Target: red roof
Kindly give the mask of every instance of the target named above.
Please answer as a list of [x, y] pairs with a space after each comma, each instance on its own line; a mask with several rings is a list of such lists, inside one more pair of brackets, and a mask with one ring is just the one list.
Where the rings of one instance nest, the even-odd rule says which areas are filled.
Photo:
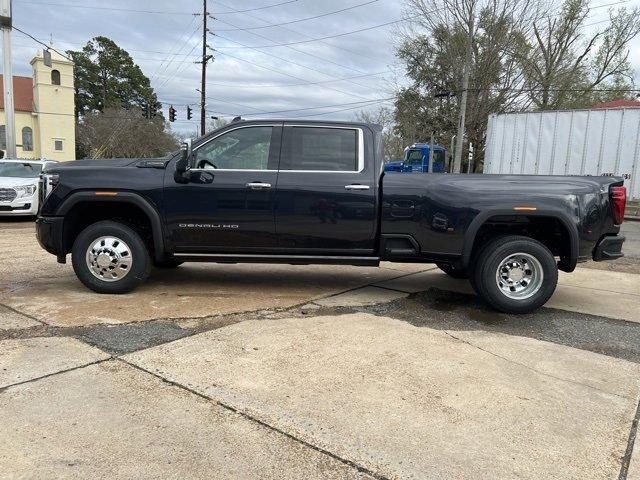
[[[14, 106], [16, 111], [33, 112], [33, 81], [31, 77], [13, 76], [14, 96]], [[0, 95], [0, 109], [4, 109], [4, 95]], [[4, 91], [3, 75], [0, 75], [0, 88], [3, 93]]]
[[634, 100], [620, 99], [615, 100], [599, 104], [593, 106], [592, 109], [607, 109], [628, 108], [640, 108], [640, 101]]

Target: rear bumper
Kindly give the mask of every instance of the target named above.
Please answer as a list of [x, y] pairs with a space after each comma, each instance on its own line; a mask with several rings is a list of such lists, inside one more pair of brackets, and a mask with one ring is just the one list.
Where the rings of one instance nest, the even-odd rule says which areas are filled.
[[59, 260], [65, 256], [63, 237], [63, 233], [64, 217], [39, 217], [36, 221], [36, 236], [39, 243], [43, 249], [52, 254], [57, 256]]
[[622, 246], [625, 240], [625, 237], [621, 235], [613, 235], [611, 236], [606, 236], [600, 239], [593, 251], [593, 261], [599, 261], [614, 260], [624, 256], [622, 250]]

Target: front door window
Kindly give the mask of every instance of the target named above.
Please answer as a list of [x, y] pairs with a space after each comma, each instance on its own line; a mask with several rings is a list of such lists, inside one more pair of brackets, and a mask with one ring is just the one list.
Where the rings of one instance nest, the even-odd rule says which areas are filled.
[[197, 149], [195, 153], [195, 168], [202, 169], [249, 170], [268, 170], [269, 156], [273, 127], [269, 126], [260, 126], [235, 129], [215, 138]]

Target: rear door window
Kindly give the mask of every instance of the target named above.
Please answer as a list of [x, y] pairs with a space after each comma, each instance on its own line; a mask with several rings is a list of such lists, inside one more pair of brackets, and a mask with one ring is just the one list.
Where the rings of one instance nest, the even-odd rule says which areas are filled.
[[311, 171], [358, 172], [361, 167], [359, 159], [359, 141], [358, 130], [354, 128], [299, 127], [291, 127], [285, 135], [284, 146], [284, 153], [279, 170]]

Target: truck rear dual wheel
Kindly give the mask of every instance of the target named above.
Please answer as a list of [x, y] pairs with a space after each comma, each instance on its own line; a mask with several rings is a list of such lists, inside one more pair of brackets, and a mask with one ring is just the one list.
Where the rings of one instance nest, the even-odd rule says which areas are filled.
[[75, 273], [82, 283], [90, 289], [98, 293], [119, 294], [130, 292], [147, 279], [150, 273], [152, 264], [148, 249], [139, 234], [132, 228], [119, 222], [109, 221], [100, 221], [85, 228], [75, 239], [72, 250], [72, 262]]
[[544, 305], [554, 293], [558, 278], [557, 263], [552, 253], [546, 246], [534, 239], [522, 236], [506, 236], [491, 240], [479, 251], [471, 273], [473, 287], [481, 298], [492, 307], [501, 312], [517, 314], [528, 313]]

